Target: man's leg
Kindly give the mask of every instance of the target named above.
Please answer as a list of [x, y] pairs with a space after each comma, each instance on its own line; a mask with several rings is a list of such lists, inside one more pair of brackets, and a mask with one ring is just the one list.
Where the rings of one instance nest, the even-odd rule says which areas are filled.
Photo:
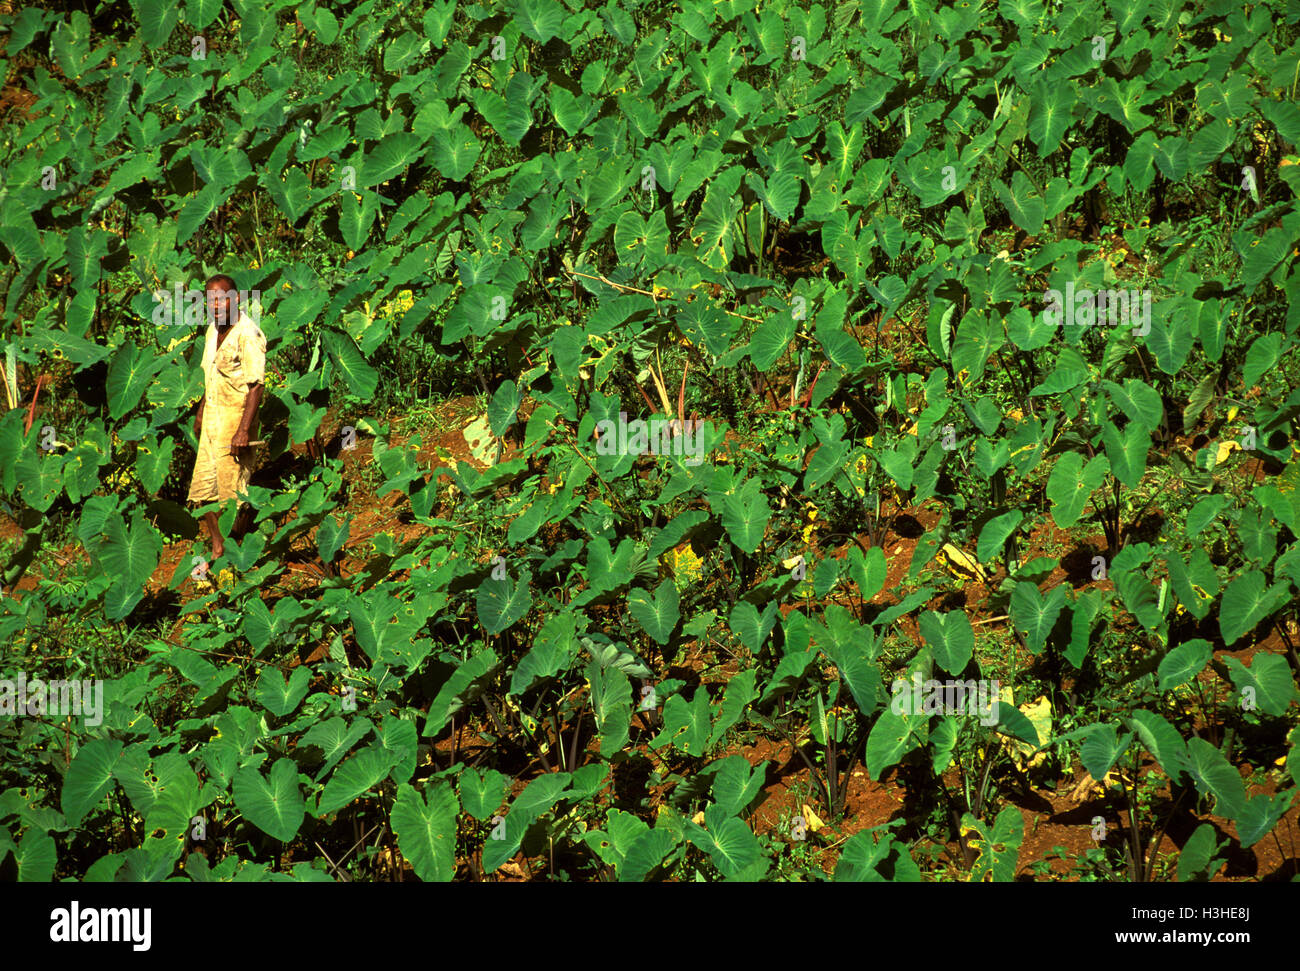
[[219, 526], [219, 516], [217, 512], [209, 512], [204, 514], [203, 518], [207, 526], [213, 549], [213, 558], [216, 559], [224, 554], [224, 540], [221, 534]]
[[247, 493], [250, 485], [254, 467], [251, 448], [242, 450], [242, 454], [235, 461], [233, 486], [232, 491], [236, 493], [237, 513], [232, 528], [232, 539], [241, 540], [252, 528], [256, 514], [256, 510], [251, 503], [238, 499], [238, 495]]

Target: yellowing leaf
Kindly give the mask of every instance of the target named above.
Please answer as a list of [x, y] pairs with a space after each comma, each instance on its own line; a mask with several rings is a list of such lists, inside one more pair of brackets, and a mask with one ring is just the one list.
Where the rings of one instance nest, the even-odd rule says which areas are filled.
[[819, 831], [825, 824], [807, 804], [802, 805], [802, 813], [808, 830], [814, 832]]
[[1230, 440], [1219, 443], [1215, 464], [1221, 464], [1228, 458], [1232, 451], [1240, 449], [1240, 445], [1235, 441]]
[[950, 572], [966, 578], [976, 577], [982, 582], [987, 582], [987, 574], [975, 558], [952, 544], [946, 542], [941, 549], [941, 552]]
[[[1041, 743], [1045, 743], [1051, 737], [1052, 711], [1050, 700], [1044, 695], [1034, 702], [1018, 706], [1018, 710], [1028, 719], [1033, 726]], [[1016, 739], [1007, 739], [1008, 750], [1021, 771], [1038, 766], [1045, 760], [1047, 750]], [[1002, 688], [1000, 692], [1000, 703], [1012, 703], [1013, 697], [1010, 688]]]

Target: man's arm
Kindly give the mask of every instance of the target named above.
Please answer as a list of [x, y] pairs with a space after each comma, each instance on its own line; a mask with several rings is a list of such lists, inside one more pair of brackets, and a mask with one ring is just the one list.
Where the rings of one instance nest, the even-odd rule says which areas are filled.
[[249, 386], [240, 422], [231, 443], [232, 452], [248, 447], [250, 430], [254, 425], [264, 388], [263, 383], [259, 382]]
[[203, 395], [200, 399], [193, 426], [194, 434], [197, 440], [200, 436], [206, 396], [207, 395]]

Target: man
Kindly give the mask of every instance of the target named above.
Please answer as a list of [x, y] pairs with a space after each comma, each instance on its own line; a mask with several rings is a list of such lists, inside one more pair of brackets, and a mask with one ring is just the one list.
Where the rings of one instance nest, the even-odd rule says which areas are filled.
[[[253, 453], [248, 441], [256, 434], [257, 414], [264, 388], [266, 338], [240, 305], [234, 279], [218, 274], [207, 281], [205, 289], [209, 321], [202, 363], [206, 385], [194, 422], [194, 432], [199, 441], [196, 461], [188, 498], [194, 503], [226, 502], [247, 491], [253, 468]], [[214, 560], [224, 554], [224, 540], [220, 532], [218, 511], [204, 514], [212, 544]], [[232, 535], [237, 539], [251, 528], [253, 509], [241, 499]]]

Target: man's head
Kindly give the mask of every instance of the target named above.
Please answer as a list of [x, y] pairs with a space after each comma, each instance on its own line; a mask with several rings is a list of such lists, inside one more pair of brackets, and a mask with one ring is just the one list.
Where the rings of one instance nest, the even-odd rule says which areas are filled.
[[207, 308], [209, 317], [220, 330], [232, 325], [237, 318], [239, 310], [239, 298], [235, 281], [229, 275], [217, 274], [208, 279], [205, 286]]

